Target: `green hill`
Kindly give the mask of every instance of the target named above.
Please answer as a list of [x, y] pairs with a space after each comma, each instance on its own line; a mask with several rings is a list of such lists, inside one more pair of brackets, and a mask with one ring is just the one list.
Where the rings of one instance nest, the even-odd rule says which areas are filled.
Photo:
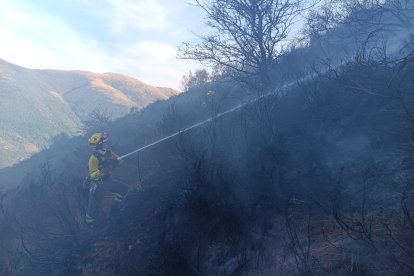
[[172, 89], [154, 87], [127, 76], [112, 73], [98, 74], [82, 71], [34, 70], [25, 68], [0, 60], [0, 115], [1, 119], [0, 130], [0, 168], [14, 164], [49, 146], [52, 138], [60, 134], [65, 134], [70, 136], [79, 135], [83, 132], [85, 123], [94, 112], [112, 120], [128, 114], [132, 110], [138, 110], [158, 100], [164, 100], [178, 93]]

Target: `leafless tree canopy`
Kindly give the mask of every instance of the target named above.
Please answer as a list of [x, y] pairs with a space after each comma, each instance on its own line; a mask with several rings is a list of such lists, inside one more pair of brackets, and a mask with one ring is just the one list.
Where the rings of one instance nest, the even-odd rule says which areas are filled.
[[414, 2], [407, 0], [391, 0], [387, 1], [379, 0], [326, 0], [323, 4], [319, 6], [311, 12], [307, 19], [307, 35], [312, 34], [316, 32], [323, 33], [342, 24], [354, 25], [359, 26], [369, 32], [374, 28], [383, 31], [388, 31], [391, 29], [400, 29], [412, 28], [414, 24]]
[[188, 75], [183, 76], [183, 77], [181, 81], [181, 88], [183, 91], [187, 91], [195, 87], [200, 86], [207, 83], [211, 80], [211, 77], [208, 71], [204, 69], [199, 69], [194, 71], [194, 73], [190, 71]]
[[210, 2], [197, 0], [196, 5], [203, 9], [207, 15], [207, 25], [216, 32], [210, 35], [198, 35], [201, 41], [197, 44], [183, 43], [180, 48], [180, 58], [197, 60], [207, 65], [220, 68], [238, 79], [257, 86], [262, 89], [271, 85], [270, 73], [275, 60], [282, 55], [287, 44], [293, 26], [303, 10], [303, 1], [295, 0], [215, 0]]

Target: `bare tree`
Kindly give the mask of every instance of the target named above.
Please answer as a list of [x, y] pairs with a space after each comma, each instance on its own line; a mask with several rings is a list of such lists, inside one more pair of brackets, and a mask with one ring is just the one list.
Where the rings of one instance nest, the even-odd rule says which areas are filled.
[[179, 58], [186, 59], [192, 59], [225, 72], [238, 81], [249, 85], [262, 91], [272, 85], [271, 73], [276, 60], [284, 55], [294, 24], [305, 8], [300, 0], [217, 0], [209, 1], [196, 0], [195, 5], [203, 9], [207, 15], [206, 25], [216, 31], [209, 35], [197, 35], [202, 42], [192, 45], [185, 41], [179, 48]]
[[191, 89], [208, 83], [211, 79], [211, 77], [208, 71], [204, 69], [197, 69], [199, 70], [195, 70], [195, 72], [190, 71], [188, 75], [184, 75], [182, 79], [180, 84], [183, 91], [187, 91]]
[[108, 113], [103, 111], [97, 110], [92, 111], [88, 116], [89, 119], [84, 122], [86, 130], [91, 132], [100, 130], [103, 128], [113, 120], [113, 117], [111, 113]]
[[342, 25], [353, 26], [357, 32], [365, 32], [365, 36], [372, 33], [374, 30], [384, 32], [397, 32], [402, 30], [409, 31], [414, 27], [414, 2], [407, 0], [340, 0], [325, 0], [323, 4], [310, 12], [307, 20], [306, 35], [312, 35], [316, 33], [323, 34], [330, 30]]
[[[301, 275], [314, 275], [312, 261], [313, 261], [313, 257], [311, 253], [312, 240], [311, 225], [313, 204], [308, 205], [304, 202], [295, 198], [291, 198], [288, 202], [288, 204], [285, 215], [286, 227], [286, 231], [288, 239], [288, 243], [287, 244], [289, 249], [292, 253], [298, 270]], [[304, 209], [304, 206], [307, 210], [299, 210]], [[307, 215], [303, 215], [307, 212]]]

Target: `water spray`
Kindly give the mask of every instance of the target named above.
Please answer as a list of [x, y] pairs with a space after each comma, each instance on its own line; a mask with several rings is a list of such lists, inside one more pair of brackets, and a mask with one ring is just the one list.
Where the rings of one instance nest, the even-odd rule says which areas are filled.
[[279, 89], [277, 91], [273, 91], [262, 95], [246, 102], [238, 105], [228, 110], [219, 113], [205, 120], [192, 125], [184, 129], [153, 142], [124, 155], [117, 158], [120, 160], [144, 150], [154, 146], [158, 144], [168, 140], [176, 136], [208, 123], [225, 115], [231, 113], [259, 100], [273, 95], [277, 95], [280, 90], [284, 90], [296, 84], [301, 81], [305, 81], [310, 79], [317, 74], [310, 74], [310, 75], [295, 81], [289, 83], [284, 85]]

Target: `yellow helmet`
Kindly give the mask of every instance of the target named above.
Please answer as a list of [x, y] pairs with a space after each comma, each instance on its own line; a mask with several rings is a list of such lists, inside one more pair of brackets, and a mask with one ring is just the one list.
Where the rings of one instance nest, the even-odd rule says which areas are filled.
[[88, 141], [89, 145], [94, 146], [102, 145], [104, 143], [109, 141], [109, 138], [107, 133], [103, 132], [104, 133], [95, 133], [90, 137]]

